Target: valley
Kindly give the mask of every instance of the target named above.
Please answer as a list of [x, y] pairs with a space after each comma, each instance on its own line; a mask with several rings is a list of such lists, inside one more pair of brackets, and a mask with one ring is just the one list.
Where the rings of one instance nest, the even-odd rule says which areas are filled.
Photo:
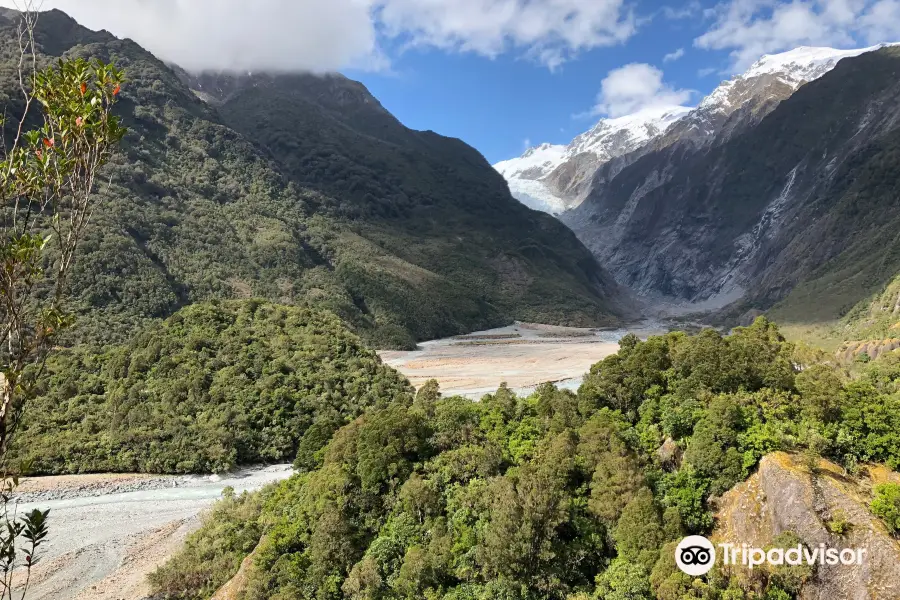
[[[228, 486], [238, 495], [287, 478], [294, 472], [288, 464], [244, 469], [235, 472], [210, 476], [172, 476], [107, 474], [50, 476], [24, 479], [16, 495], [17, 510], [50, 509], [53, 539], [46, 548], [40, 564], [33, 572], [29, 598], [51, 600], [62, 598], [108, 600], [143, 600], [151, 593], [146, 578], [182, 545], [186, 537], [200, 526], [202, 515]], [[514, 393], [528, 396], [540, 383], [553, 382], [562, 389], [577, 389], [591, 365], [618, 351], [618, 340], [629, 332], [643, 337], [665, 331], [660, 324], [642, 322], [624, 329], [597, 330], [524, 323], [421, 343], [416, 351], [380, 351], [381, 359], [407, 377], [417, 389], [428, 379], [437, 379], [444, 394], [478, 399], [506, 382]], [[96, 527], [97, 523], [122, 523], [116, 528]]]
[[[448, 38], [430, 43], [411, 6], [452, 8], [448, 0], [333, 4], [337, 14], [364, 6], [351, 37], [370, 42], [366, 62], [323, 60], [339, 33], [327, 26], [287, 54], [255, 30], [260, 14], [230, 31], [228, 21], [250, 4], [190, 3], [203, 18], [199, 40], [173, 34], [190, 13], [181, 1], [166, 5], [165, 36], [122, 36], [111, 6], [83, 23], [58, 9], [20, 13], [0, 3], [0, 104], [13, 118], [0, 121], [0, 534], [0, 600], [736, 600], [894, 600], [900, 555], [900, 50], [884, 33], [738, 49], [685, 38], [667, 49], [651, 44], [657, 65], [632, 53], [629, 28], [682, 29], [672, 7], [649, 19], [638, 2], [618, 34], [587, 31], [581, 10], [542, 0], [493, 3], [502, 34], [472, 47], [453, 29], [471, 18], [435, 17]], [[696, 536], [767, 547], [866, 547], [870, 560], [859, 568], [769, 564], [751, 572], [720, 563], [686, 570], [680, 543]], [[274, 38], [283, 19], [292, 35], [322, 15], [296, 17], [298, 2], [266, 15]], [[504, 102], [498, 94], [537, 68], [546, 84]], [[224, 35], [232, 67], [193, 58]], [[705, 9], [697, 27], [726, 21], [724, 4]], [[547, 18], [562, 18], [550, 40], [531, 36]], [[449, 53], [473, 55], [431, 71], [422, 66]], [[122, 0], [117, 5], [158, 12], [158, 3]], [[641, 60], [600, 67], [602, 54]], [[584, 71], [607, 72], [587, 88]], [[260, 39], [274, 54], [259, 63]], [[312, 52], [318, 64], [293, 62]], [[485, 19], [482, 36], [499, 26]]]
[[666, 107], [603, 120], [565, 147], [537, 146], [519, 157], [494, 165], [508, 180], [512, 193], [530, 205], [542, 194], [556, 199], [538, 208], [559, 215], [619, 283], [654, 307], [693, 306], [708, 322], [726, 326], [748, 322], [765, 311], [785, 326], [829, 328], [884, 290], [899, 271], [895, 163], [898, 131], [895, 75], [900, 67], [900, 50], [895, 43], [848, 50], [823, 47], [803, 47], [762, 57], [745, 70], [722, 82], [690, 111]]

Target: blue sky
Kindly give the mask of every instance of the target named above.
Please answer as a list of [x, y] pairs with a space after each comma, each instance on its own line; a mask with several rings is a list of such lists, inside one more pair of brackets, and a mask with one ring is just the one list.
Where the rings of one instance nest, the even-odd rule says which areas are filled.
[[[704, 50], [693, 47], [693, 40], [705, 31], [703, 19], [666, 19], [660, 12], [653, 20], [641, 26], [635, 35], [619, 46], [598, 48], [582, 53], [552, 71], [542, 64], [513, 51], [491, 58], [472, 53], [449, 53], [435, 49], [407, 50], [396, 55], [389, 73], [346, 70], [347, 75], [364, 83], [383, 105], [409, 127], [434, 130], [441, 134], [460, 138], [479, 149], [492, 163], [519, 155], [525, 148], [525, 143], [567, 143], [591, 126], [600, 116], [585, 115], [596, 104], [602, 81], [610, 71], [630, 63], [646, 63], [664, 71], [664, 82], [676, 89], [693, 91], [691, 102], [695, 102], [727, 77], [730, 64], [729, 53], [723, 50]], [[681, 58], [664, 62], [664, 56], [681, 49], [685, 52]]]
[[[900, 40], [900, 0], [0, 0], [0, 5], [40, 4], [44, 9], [60, 8], [88, 27], [132, 38], [161, 57], [190, 70], [343, 72], [365, 83], [380, 101], [406, 125], [460, 138], [479, 149], [492, 162], [520, 155], [526, 143], [566, 143], [604, 116], [617, 116], [645, 106], [676, 103], [692, 105], [732, 73], [743, 71], [763, 54], [781, 52], [803, 45], [851, 48]], [[678, 60], [664, 60], [665, 55], [684, 49]]]

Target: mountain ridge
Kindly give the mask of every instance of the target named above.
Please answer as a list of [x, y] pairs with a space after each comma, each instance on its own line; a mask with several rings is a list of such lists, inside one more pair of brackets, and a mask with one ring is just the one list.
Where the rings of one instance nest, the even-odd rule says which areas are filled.
[[840, 60], [833, 69], [773, 105], [762, 106], [758, 114], [735, 112], [730, 119], [746, 119], [739, 128], [724, 128], [711, 145], [683, 140], [649, 151], [609, 179], [600, 182], [607, 165], [599, 171], [589, 200], [562, 216], [621, 282], [646, 295], [666, 297], [688, 303], [708, 302], [706, 308], [728, 307], [727, 314], [734, 320], [748, 310], [767, 310], [780, 301], [774, 316], [793, 322], [836, 318], [898, 273], [893, 226], [898, 209], [890, 173], [896, 168], [899, 112], [893, 95], [900, 51], [894, 46]]
[[[130, 132], [106, 171], [111, 185], [98, 191], [98, 204], [72, 278], [80, 324], [73, 341], [124, 342], [136, 328], [169, 315], [185, 305], [202, 300], [254, 296], [289, 303], [312, 302], [337, 313], [370, 343], [387, 347], [411, 347], [417, 341], [505, 324], [517, 319], [600, 325], [616, 322], [616, 285], [574, 235], [550, 217], [533, 213], [510, 198], [502, 179], [476, 151], [457, 140], [406, 129], [359, 84], [343, 77], [299, 77], [303, 90], [293, 89], [292, 124], [284, 122], [270, 90], [284, 79], [256, 77], [257, 94], [270, 94], [263, 104], [250, 106], [271, 137], [255, 140], [251, 130], [238, 131], [224, 120], [235, 94], [247, 94], [242, 78], [221, 79], [206, 103], [183, 82], [185, 71], [168, 66], [134, 42], [85, 29], [59, 10], [42, 13], [35, 36], [44, 61], [61, 55], [101, 57], [125, 68], [129, 81], [123, 88], [119, 109]], [[13, 42], [5, 46], [2, 89], [15, 89]], [[15, 33], [15, 20], [0, 15], [0, 37], [11, 41]], [[373, 163], [358, 148], [379, 148]], [[11, 113], [17, 110], [15, 94], [4, 98]], [[445, 207], [442, 213], [430, 213], [429, 203]], [[286, 128], [306, 126], [302, 137]], [[446, 221], [447, 212], [460, 214], [456, 221]], [[334, 138], [311, 135], [325, 131]], [[401, 229], [405, 237], [392, 239]]]
[[[825, 47], [800, 47], [781, 53], [764, 55], [744, 72], [722, 82], [695, 107], [665, 107], [649, 109], [614, 119], [602, 119], [589, 130], [578, 136], [567, 146], [565, 155], [542, 166], [540, 171], [529, 171], [525, 155], [494, 164], [508, 180], [512, 194], [531, 207], [556, 214], [577, 208], [597, 185], [602, 185], [643, 154], [679, 142], [702, 146], [719, 144], [756, 123], [801, 86], [820, 77], [832, 69], [841, 60], [879, 49], [891, 44], [879, 44], [871, 47], [844, 50]], [[603, 133], [638, 132], [644, 123], [660, 130], [653, 135], [634, 136], [632, 143], [620, 147], [617, 151], [584, 155], [580, 148], [605, 141]], [[673, 113], [668, 120], [655, 118], [667, 112]], [[624, 125], [632, 120], [633, 126]]]
[[648, 108], [622, 117], [601, 119], [589, 130], [573, 139], [571, 143], [565, 146], [544, 144], [528, 149], [521, 157], [497, 163], [493, 166], [506, 178], [513, 196], [532, 208], [556, 214], [574, 207], [589, 190], [590, 180], [596, 166], [634, 152], [662, 135], [680, 119], [688, 115], [690, 109], [679, 106], [661, 106]]

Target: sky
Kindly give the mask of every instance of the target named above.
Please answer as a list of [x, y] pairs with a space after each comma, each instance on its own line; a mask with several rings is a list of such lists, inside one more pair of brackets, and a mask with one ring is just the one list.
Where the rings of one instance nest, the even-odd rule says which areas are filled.
[[667, 104], [694, 105], [724, 79], [747, 68], [763, 54], [788, 50], [802, 45], [852, 48], [900, 40], [900, 0], [497, 0], [0, 0], [0, 5], [21, 7], [30, 1], [45, 9], [60, 8], [91, 29], [105, 29], [120, 37], [130, 37], [159, 56], [190, 70], [341, 72], [364, 83], [383, 105], [409, 127], [458, 137], [480, 150], [492, 163], [522, 154], [527, 147], [541, 143], [566, 143], [604, 117], [616, 117], [651, 106]]

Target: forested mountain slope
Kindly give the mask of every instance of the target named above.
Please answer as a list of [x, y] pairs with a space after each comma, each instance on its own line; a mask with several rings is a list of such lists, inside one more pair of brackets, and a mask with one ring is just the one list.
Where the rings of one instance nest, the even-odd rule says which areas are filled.
[[[373, 113], [361, 111], [340, 91], [330, 105], [261, 102], [244, 106], [247, 127], [275, 120], [276, 128], [259, 127], [279, 140], [249, 140], [229, 126], [228, 106], [213, 107], [198, 98], [174, 71], [133, 42], [83, 28], [58, 10], [41, 15], [37, 33], [38, 48], [47, 56], [83, 56], [110, 59], [127, 73], [120, 109], [130, 132], [108, 170], [72, 283], [78, 295], [80, 338], [94, 341], [125, 340], [140, 324], [169, 315], [181, 307], [206, 298], [258, 296], [289, 303], [307, 302], [333, 310], [371, 342], [384, 346], [409, 346], [416, 340], [442, 336], [519, 319], [589, 325], [613, 322], [614, 286], [587, 250], [564, 227], [545, 216], [532, 213], [511, 198], [501, 178], [467, 145], [434, 134], [407, 131], [371, 99]], [[2, 100], [11, 114], [16, 114], [14, 12], [0, 14]], [[360, 85], [341, 78], [299, 77], [300, 89], [317, 98], [337, 81], [358, 96]], [[292, 118], [297, 130], [283, 128]]]
[[900, 271], [900, 181], [896, 176], [900, 163], [900, 48], [889, 47], [842, 60], [822, 78], [803, 85], [761, 120], [712, 148], [679, 142], [640, 157], [593, 192], [579, 208], [563, 217], [616, 275], [618, 280], [647, 296], [724, 305], [739, 299], [730, 309], [734, 318], [751, 309], [767, 309], [783, 299], [774, 314], [778, 320], [815, 322], [834, 319], [883, 286]]
[[613, 301], [616, 284], [596, 266], [572, 233], [551, 217], [526, 209], [511, 198], [505, 181], [478, 152], [459, 140], [406, 128], [373, 98], [363, 85], [339, 75], [321, 77], [309, 75], [251, 75], [240, 77], [207, 74], [187, 79], [195, 91], [215, 105], [224, 122], [254, 142], [279, 165], [281, 172], [300, 186], [318, 190], [337, 201], [320, 209], [348, 221], [352, 230], [392, 254], [453, 284], [461, 282], [480, 292], [482, 301], [505, 314], [515, 313], [533, 321], [584, 321], [591, 309], [591, 295], [600, 294]]
[[233, 300], [194, 304], [140, 333], [126, 344], [104, 348], [80, 346], [53, 357], [15, 440], [12, 456], [29, 463], [33, 473], [126, 472], [191, 473], [224, 472], [238, 465], [292, 461], [298, 455], [312, 454], [325, 444], [335, 430], [370, 408], [412, 397], [412, 388], [404, 377], [386, 365], [333, 315], [325, 311], [279, 305], [257, 300]]

